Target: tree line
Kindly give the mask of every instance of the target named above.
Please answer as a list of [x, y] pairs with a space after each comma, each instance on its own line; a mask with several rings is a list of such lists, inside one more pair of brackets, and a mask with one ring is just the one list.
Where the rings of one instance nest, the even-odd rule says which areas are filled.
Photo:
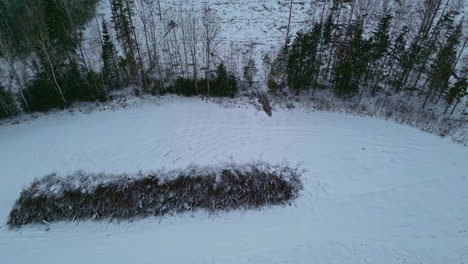
[[[22, 0], [18, 2], [2, 0], [0, 8], [6, 9], [1, 21], [4, 26], [0, 31], [1, 58], [8, 63], [8, 70], [3, 73], [10, 85], [0, 87], [0, 117], [12, 116], [25, 111], [47, 111], [54, 108], [65, 108], [78, 101], [107, 101], [111, 92], [130, 87], [137, 96], [144, 93], [158, 94], [173, 93], [185, 95], [235, 96], [238, 89], [238, 79], [227, 62], [216, 58], [216, 47], [220, 29], [215, 11], [206, 6], [199, 15], [192, 11], [164, 17], [157, 2], [140, 0], [107, 0], [111, 10], [111, 19], [99, 18], [95, 11], [97, 0]], [[99, 36], [100, 65], [91, 65], [85, 56], [84, 39], [83, 33], [86, 25], [94, 22]], [[18, 20], [31, 21], [26, 25], [14, 23]], [[137, 23], [143, 27], [136, 27]]]
[[0, 4], [1, 13], [0, 20], [1, 25], [0, 36], [0, 54], [8, 69], [3, 72], [3, 84], [8, 83], [8, 89], [0, 86], [0, 117], [4, 117], [14, 115], [22, 111], [45, 111], [53, 107], [63, 107], [75, 100], [87, 100], [98, 98], [102, 92], [97, 88], [91, 92], [90, 87], [93, 80], [98, 78], [97, 74], [87, 65], [83, 55], [82, 40], [83, 36], [81, 32], [86, 22], [93, 14], [97, 0], [72, 0], [68, 1], [56, 0], [43, 0], [39, 1], [27, 0], [20, 0], [16, 1], [2, 0]]
[[[0, 89], [0, 117], [6, 117], [29, 111], [47, 111], [53, 108], [65, 108], [78, 101], [107, 101], [114, 91], [130, 88], [136, 95], [173, 93], [182, 95], [235, 96], [240, 87], [253, 87], [259, 74], [251, 45], [246, 52], [233, 43], [220, 52], [219, 43], [221, 29], [216, 11], [206, 5], [200, 10], [189, 6], [175, 10], [161, 11], [160, 1], [132, 0], [104, 0], [112, 11], [109, 19], [96, 14], [97, 0], [0, 0], [0, 51], [2, 82]], [[421, 103], [421, 107], [444, 104], [446, 113], [454, 113], [456, 109], [466, 109], [463, 103], [467, 95], [468, 71], [468, 59], [463, 54], [468, 42], [468, 38], [463, 35], [463, 23], [454, 0], [424, 0], [418, 1], [400, 0], [391, 5], [389, 0], [377, 2], [360, 0], [316, 1], [310, 25], [297, 33], [294, 39], [288, 40], [273, 59], [268, 56], [263, 57], [264, 77], [268, 88], [275, 94], [288, 89], [297, 93], [307, 92], [314, 95], [317, 90], [329, 90], [342, 99], [397, 95], [407, 100], [409, 104]], [[91, 28], [97, 36], [99, 58], [93, 62], [85, 55], [89, 48], [84, 32]]]
[[[311, 27], [297, 33], [294, 39], [288, 42], [271, 64], [267, 84], [271, 91], [275, 93], [286, 88], [299, 93], [303, 91], [314, 93], [317, 89], [329, 89], [337, 96], [345, 99], [357, 97], [375, 96], [379, 94], [392, 95], [399, 95], [406, 99], [409, 104], [420, 101], [422, 109], [431, 104], [445, 103], [445, 113], [453, 114], [467, 95], [468, 75], [468, 59], [462, 56], [468, 42], [468, 37], [463, 35], [464, 20], [459, 18], [460, 13], [449, 1], [435, 0], [424, 0], [422, 4], [422, 11], [419, 22], [415, 19], [405, 23], [401, 17], [407, 7], [400, 4], [401, 10], [392, 10], [386, 5], [377, 18], [378, 22], [375, 26], [375, 20], [366, 19], [369, 14], [365, 12], [355, 12], [354, 8], [357, 1], [335, 1], [327, 13], [324, 2], [320, 17]], [[410, 29], [417, 29], [413, 33]]]

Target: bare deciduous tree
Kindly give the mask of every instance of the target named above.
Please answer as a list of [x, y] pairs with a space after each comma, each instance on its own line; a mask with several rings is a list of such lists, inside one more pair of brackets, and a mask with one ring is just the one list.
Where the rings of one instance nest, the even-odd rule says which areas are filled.
[[51, 58], [47, 47], [47, 43], [45, 37], [42, 32], [39, 32], [37, 38], [37, 42], [40, 50], [46, 58], [47, 62], [49, 65], [52, 77], [52, 80], [60, 95], [62, 100], [66, 105], [67, 101], [64, 96], [62, 89], [58, 82], [55, 69], [54, 63], [53, 63]]
[[214, 52], [216, 44], [216, 40], [220, 32], [220, 26], [218, 22], [218, 18], [215, 11], [209, 7], [205, 6], [203, 10], [202, 20], [203, 28], [203, 32], [205, 53], [206, 59], [205, 57], [206, 62], [205, 69], [205, 75], [207, 86], [207, 93], [210, 94], [210, 83], [209, 81], [210, 77], [211, 61], [211, 57], [214, 56]]
[[193, 77], [196, 91], [197, 93], [199, 92], [198, 87], [198, 61], [197, 59], [199, 42], [198, 44], [199, 24], [199, 20], [195, 13], [193, 7], [189, 12], [188, 10], [186, 18], [187, 20], [187, 39], [188, 47], [191, 59], [191, 65], [193, 73]]

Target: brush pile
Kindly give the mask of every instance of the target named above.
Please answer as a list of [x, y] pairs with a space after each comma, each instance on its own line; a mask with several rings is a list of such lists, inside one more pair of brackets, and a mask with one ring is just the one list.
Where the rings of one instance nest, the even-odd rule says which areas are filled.
[[29, 187], [22, 191], [11, 212], [7, 223], [10, 228], [17, 228], [27, 224], [48, 223], [59, 221], [100, 220], [129, 220], [137, 218], [170, 214], [203, 209], [210, 211], [257, 208], [261, 206], [287, 204], [296, 198], [302, 186], [300, 179], [303, 170], [285, 165], [272, 165], [262, 162], [247, 164], [227, 164], [217, 167], [204, 167], [190, 166], [185, 169], [168, 171], [162, 170], [156, 172], [142, 173], [133, 176], [125, 174], [119, 175], [90, 174], [79, 172], [64, 178], [52, 174], [34, 181]]

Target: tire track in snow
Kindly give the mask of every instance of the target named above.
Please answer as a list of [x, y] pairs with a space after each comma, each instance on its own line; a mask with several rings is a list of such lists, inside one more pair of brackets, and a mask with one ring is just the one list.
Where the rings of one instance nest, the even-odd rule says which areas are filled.
[[[260, 144], [274, 140], [273, 137], [288, 136], [293, 136], [293, 138], [312, 136], [313, 134], [330, 132], [330, 130], [316, 128], [310, 129], [305, 129], [300, 127], [296, 128], [255, 127], [254, 128], [240, 127], [229, 127], [231, 128], [212, 126], [214, 127], [202, 126], [195, 129], [190, 129], [190, 133], [179, 132], [181, 136], [175, 135], [169, 139], [162, 139], [167, 145], [174, 146], [163, 150], [165, 158], [169, 160], [179, 160], [184, 154], [189, 155], [197, 154], [202, 155], [212, 152], [221, 146], [236, 142], [240, 145], [245, 145], [253, 143]], [[181, 141], [183, 143], [175, 143]], [[250, 139], [255, 139], [254, 142]], [[182, 139], [182, 137], [187, 137]]]

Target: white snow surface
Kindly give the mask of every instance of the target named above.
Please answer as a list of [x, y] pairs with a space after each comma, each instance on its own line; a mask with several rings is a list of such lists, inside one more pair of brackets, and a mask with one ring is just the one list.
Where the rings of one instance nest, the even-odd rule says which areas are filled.
[[274, 206], [259, 210], [226, 212], [210, 215], [204, 211], [161, 218], [154, 217], [132, 222], [111, 223], [105, 222], [56, 223], [50, 225], [50, 230], [35, 225], [11, 232], [4, 226], [0, 228], [0, 264], [27, 263], [252, 263], [468, 263], [468, 148], [416, 129], [376, 119], [335, 113], [313, 112], [301, 108], [275, 111], [271, 118], [251, 106], [226, 107], [196, 99], [176, 98], [159, 104], [144, 104], [139, 107], [84, 113], [58, 112], [16, 125], [0, 126], [0, 224], [5, 225], [9, 213], [22, 188], [28, 186], [34, 179], [54, 172], [60, 175], [67, 175], [81, 169], [86, 172], [124, 173], [185, 167], [193, 163], [201, 165], [215, 165], [225, 161], [244, 162], [259, 160], [275, 163], [287, 160], [292, 164], [300, 163], [307, 171], [303, 177], [304, 189], [292, 206]]

